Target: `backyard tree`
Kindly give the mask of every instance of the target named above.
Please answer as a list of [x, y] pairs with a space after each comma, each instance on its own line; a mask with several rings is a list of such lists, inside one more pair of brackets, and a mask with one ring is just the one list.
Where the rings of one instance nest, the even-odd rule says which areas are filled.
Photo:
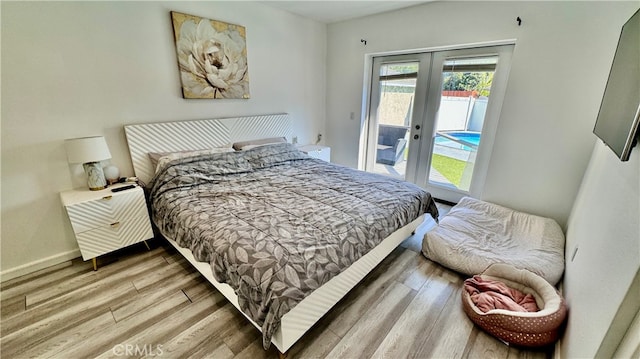
[[491, 86], [494, 72], [445, 72], [444, 77], [443, 90], [452, 91], [477, 91], [480, 96], [489, 96]]

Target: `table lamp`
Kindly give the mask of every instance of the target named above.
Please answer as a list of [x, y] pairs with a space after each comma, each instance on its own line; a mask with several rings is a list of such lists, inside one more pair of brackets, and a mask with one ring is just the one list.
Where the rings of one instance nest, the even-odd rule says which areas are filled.
[[69, 163], [76, 164], [82, 163], [85, 172], [88, 178], [88, 186], [90, 190], [94, 191], [106, 188], [106, 180], [101, 166], [99, 161], [110, 159], [111, 155], [105, 140], [103, 136], [96, 136], [92, 137], [85, 137], [65, 140], [65, 146]]

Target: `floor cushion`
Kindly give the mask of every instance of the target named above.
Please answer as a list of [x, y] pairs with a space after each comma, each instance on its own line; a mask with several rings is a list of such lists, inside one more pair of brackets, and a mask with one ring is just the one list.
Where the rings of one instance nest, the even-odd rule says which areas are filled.
[[474, 323], [492, 335], [510, 344], [529, 347], [538, 347], [552, 344], [557, 341], [561, 333], [567, 314], [567, 310], [565, 302], [555, 288], [542, 278], [529, 271], [504, 264], [493, 264], [479, 276], [486, 280], [497, 280], [509, 287], [524, 293], [533, 295], [539, 310], [535, 312], [518, 312], [501, 309], [493, 309], [486, 312], [481, 311], [473, 302], [470, 295], [466, 290], [462, 290], [462, 303], [464, 311]]
[[440, 221], [439, 225], [425, 235], [423, 240], [422, 251], [426, 257], [456, 271], [469, 275], [474, 275], [482, 272], [493, 263], [506, 263], [518, 268], [526, 269], [540, 276], [553, 285], [559, 281], [564, 271], [564, 235], [558, 224], [552, 219], [519, 212], [498, 205], [464, 196]]

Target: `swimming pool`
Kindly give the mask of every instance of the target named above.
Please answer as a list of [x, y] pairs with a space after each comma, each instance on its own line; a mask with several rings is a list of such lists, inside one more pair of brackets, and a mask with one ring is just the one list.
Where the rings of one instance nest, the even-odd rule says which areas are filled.
[[466, 151], [471, 151], [476, 150], [479, 145], [481, 137], [481, 133], [477, 132], [463, 131], [454, 131], [448, 132], [437, 132], [435, 140], [436, 144], [448, 147], [462, 149]]

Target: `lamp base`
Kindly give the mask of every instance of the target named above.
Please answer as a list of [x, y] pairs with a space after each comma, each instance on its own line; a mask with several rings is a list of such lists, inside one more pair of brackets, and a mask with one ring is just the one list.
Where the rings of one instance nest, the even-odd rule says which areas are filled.
[[89, 162], [83, 164], [84, 170], [88, 178], [88, 186], [90, 190], [94, 191], [101, 190], [106, 188], [106, 182], [102, 167], [100, 166], [100, 162]]

